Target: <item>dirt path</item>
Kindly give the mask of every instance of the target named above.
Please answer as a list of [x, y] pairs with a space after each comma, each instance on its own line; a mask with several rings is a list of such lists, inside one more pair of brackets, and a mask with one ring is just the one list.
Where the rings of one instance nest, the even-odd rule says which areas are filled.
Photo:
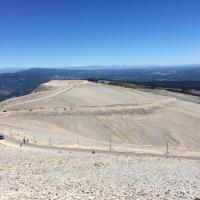
[[[70, 90], [76, 86], [77, 85], [70, 85], [70, 86], [66, 88], [63, 90], [58, 91], [50, 95], [36, 99], [26, 101], [13, 104], [7, 105], [4, 107], [6, 108], [14, 106], [21, 105], [28, 103], [30, 103], [34, 102], [48, 99], [64, 93]], [[84, 81], [80, 84], [78, 85], [84, 84], [88, 84], [86, 83], [88, 82]]]

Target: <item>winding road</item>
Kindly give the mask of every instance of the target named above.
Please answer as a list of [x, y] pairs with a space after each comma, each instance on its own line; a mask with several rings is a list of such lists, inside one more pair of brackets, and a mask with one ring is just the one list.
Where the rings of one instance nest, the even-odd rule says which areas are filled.
[[128, 156], [132, 156], [130, 155], [137, 156], [144, 156], [157, 157], [174, 158], [183, 159], [196, 160], [200, 160], [200, 156], [185, 156], [170, 154], [152, 153], [148, 153], [129, 151], [125, 151], [109, 150], [105, 150], [85, 148], [75, 148], [65, 147], [51, 146], [41, 145], [30, 143], [23, 144], [22, 147], [20, 147], [20, 141], [15, 139], [15, 138], [7, 136], [6, 135], [4, 140], [0, 140], [0, 144], [4, 145], [5, 146], [11, 146], [16, 148], [23, 148], [21, 149], [28, 150], [34, 149], [39, 150], [46, 150], [65, 151], [71, 151], [86, 152], [90, 152], [94, 151], [95, 153], [102, 154], [114, 154]]

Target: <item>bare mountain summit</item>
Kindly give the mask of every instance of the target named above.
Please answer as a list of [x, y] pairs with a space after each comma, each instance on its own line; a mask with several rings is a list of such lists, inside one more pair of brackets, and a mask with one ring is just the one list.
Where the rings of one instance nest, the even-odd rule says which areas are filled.
[[154, 92], [150, 90], [134, 89], [126, 88], [104, 84], [78, 80], [59, 80], [55, 80], [41, 85], [29, 95], [11, 99], [0, 103], [1, 111], [0, 118], [0, 122], [2, 129], [16, 139], [21, 141], [23, 137], [28, 138], [30, 142], [42, 145], [48, 145], [72, 147], [73, 146], [87, 148], [117, 148], [121, 150], [136, 148], [143, 150], [146, 148], [158, 148], [166, 147], [167, 142], [171, 147], [195, 149], [200, 146], [200, 133], [197, 131], [200, 130], [200, 105], [194, 102], [188, 101], [183, 98], [176, 98], [176, 95], [170, 95], [170, 93]]

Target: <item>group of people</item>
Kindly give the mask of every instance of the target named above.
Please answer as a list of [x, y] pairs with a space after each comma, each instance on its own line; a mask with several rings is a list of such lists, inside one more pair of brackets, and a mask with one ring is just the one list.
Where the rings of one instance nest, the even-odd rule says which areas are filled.
[[25, 136], [22, 141], [21, 143], [20, 141], [20, 146], [21, 148], [23, 144], [28, 143], [29, 143], [29, 139], [27, 138], [26, 140]]

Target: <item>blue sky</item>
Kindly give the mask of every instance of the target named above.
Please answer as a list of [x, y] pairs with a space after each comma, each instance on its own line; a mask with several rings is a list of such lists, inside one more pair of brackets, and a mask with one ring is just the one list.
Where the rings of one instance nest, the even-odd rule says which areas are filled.
[[119, 65], [123, 64], [132, 65], [154, 65], [193, 64], [200, 63], [200, 0], [0, 0], [0, 67], [55, 67], [89, 65]]

